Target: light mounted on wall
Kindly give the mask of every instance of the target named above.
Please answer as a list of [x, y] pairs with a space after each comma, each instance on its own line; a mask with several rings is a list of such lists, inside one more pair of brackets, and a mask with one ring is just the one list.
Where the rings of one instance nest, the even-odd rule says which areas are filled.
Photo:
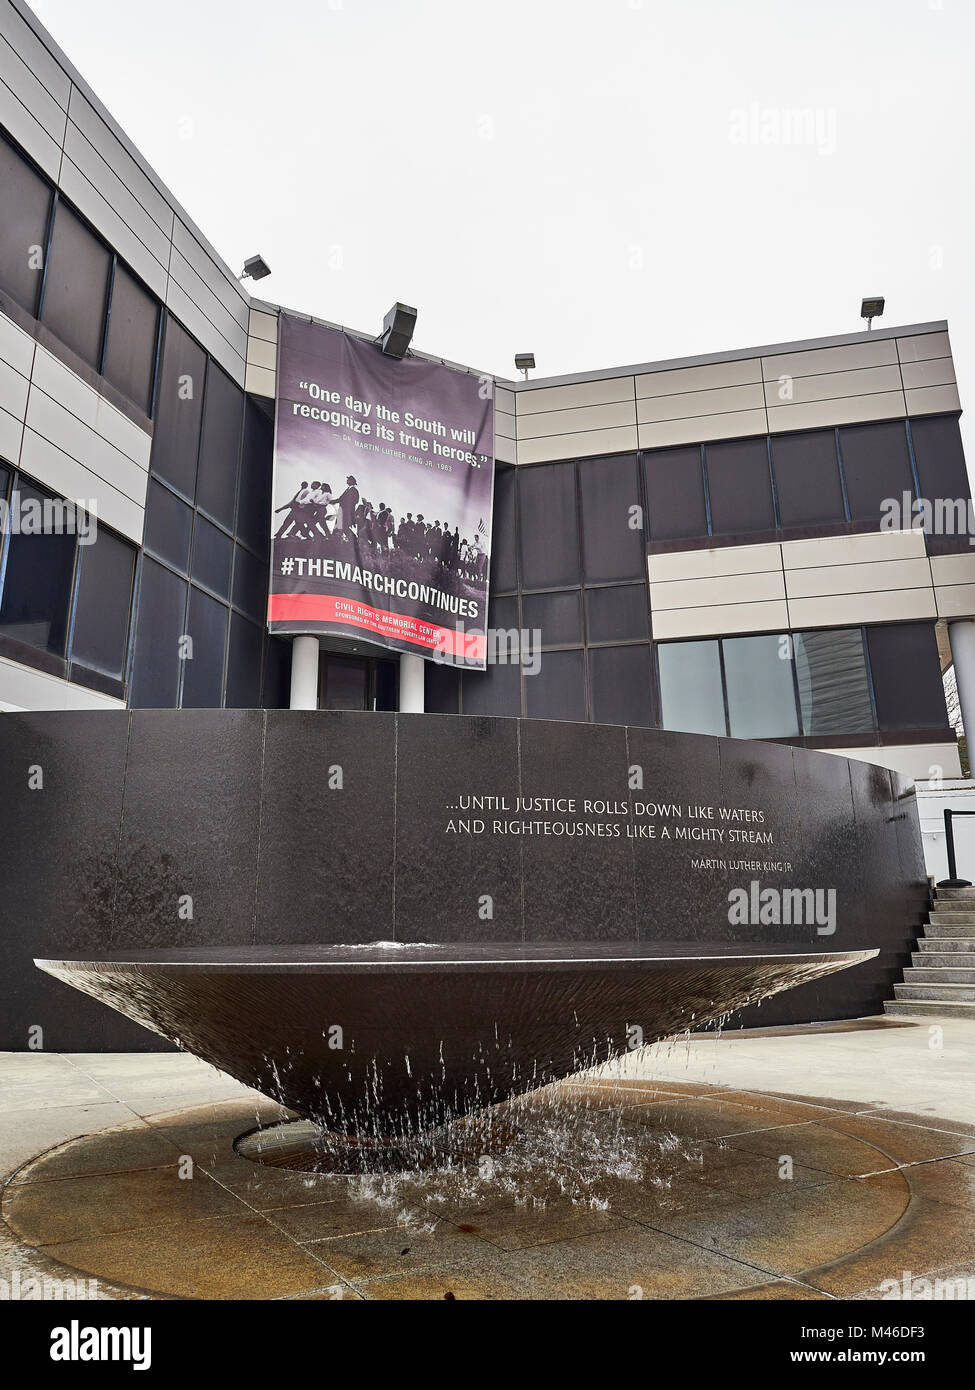
[[527, 381], [529, 369], [534, 369], [536, 365], [534, 353], [520, 353], [515, 355], [514, 362], [516, 369], [522, 371]]
[[417, 310], [410, 306], [396, 302], [387, 313], [383, 322], [383, 330], [378, 340], [384, 354], [401, 360], [409, 348], [415, 327]]
[[884, 296], [863, 298], [861, 304], [861, 317], [867, 320], [869, 331], [872, 327], [872, 322], [875, 317], [881, 317], [884, 311], [885, 303]]
[[271, 269], [265, 260], [258, 254], [247, 259], [239, 279], [251, 278], [255, 280], [260, 280], [270, 275]]

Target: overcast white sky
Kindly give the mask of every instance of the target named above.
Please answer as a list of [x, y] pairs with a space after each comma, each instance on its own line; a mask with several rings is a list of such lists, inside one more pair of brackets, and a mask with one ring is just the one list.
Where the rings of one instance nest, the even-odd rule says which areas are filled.
[[[510, 377], [515, 350], [535, 350], [541, 376], [856, 330], [863, 293], [887, 295], [886, 325], [949, 318], [963, 401], [975, 363], [972, 238], [974, 5], [968, 0], [542, 0], [165, 0], [37, 0], [33, 8], [168, 186], [234, 269], [259, 250], [275, 272], [256, 291], [269, 299], [360, 329], [374, 330], [395, 298], [418, 306], [417, 348]], [[798, 109], [808, 113], [804, 140], [795, 144], [783, 124]]]

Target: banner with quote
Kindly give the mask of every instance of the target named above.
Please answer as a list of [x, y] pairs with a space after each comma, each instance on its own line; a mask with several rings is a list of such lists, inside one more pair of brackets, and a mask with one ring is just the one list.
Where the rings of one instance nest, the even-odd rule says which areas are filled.
[[415, 357], [393, 358], [369, 341], [282, 313], [279, 322], [268, 626], [271, 633], [311, 633], [349, 637], [471, 669], [484, 669], [494, 474], [493, 380]]

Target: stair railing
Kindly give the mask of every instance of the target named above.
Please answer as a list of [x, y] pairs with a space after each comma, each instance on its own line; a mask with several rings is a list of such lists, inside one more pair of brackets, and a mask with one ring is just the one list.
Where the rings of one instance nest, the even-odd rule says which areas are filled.
[[972, 887], [971, 881], [961, 879], [957, 876], [956, 857], [952, 822], [954, 817], [965, 816], [975, 816], [975, 811], [968, 811], [945, 809], [944, 814], [948, 867], [948, 878], [938, 882], [937, 887], [941, 888]]

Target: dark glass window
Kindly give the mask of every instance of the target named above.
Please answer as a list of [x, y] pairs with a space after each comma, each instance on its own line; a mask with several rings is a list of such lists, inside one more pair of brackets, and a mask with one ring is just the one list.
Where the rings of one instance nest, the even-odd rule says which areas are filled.
[[912, 495], [914, 491], [905, 425], [897, 422], [845, 427], [840, 430], [840, 446], [851, 516], [854, 521], [868, 521], [879, 525], [883, 500], [894, 498], [900, 503], [904, 491]]
[[540, 630], [542, 647], [577, 645], [582, 644], [582, 614], [581, 591], [574, 590], [564, 593], [525, 595], [522, 601], [524, 627], [531, 632]]
[[222, 598], [229, 599], [231, 574], [234, 545], [231, 537], [214, 526], [198, 513], [194, 527], [191, 566], [191, 575], [194, 580], [211, 589]]
[[41, 280], [52, 194], [49, 184], [0, 136], [0, 277], [0, 286], [34, 316], [36, 310]]
[[582, 461], [578, 464], [582, 523], [583, 569], [586, 582], [595, 583], [642, 578], [645, 572], [645, 546], [641, 512], [642, 503], [636, 457], [631, 456]]
[[117, 264], [113, 284], [104, 365], [104, 376], [147, 415], [151, 413], [159, 312], [158, 303], [123, 266]]
[[584, 652], [578, 650], [545, 652], [542, 656], [537, 674], [525, 676], [526, 713], [529, 718], [586, 721], [585, 674]]
[[263, 673], [262, 705], [266, 708], [288, 708], [290, 700], [291, 640], [278, 638], [265, 634]]
[[759, 635], [722, 640], [730, 735], [739, 738], [771, 738], [796, 736], [800, 733], [793, 680], [791, 643], [788, 636]]
[[366, 659], [341, 656], [323, 651], [320, 658], [319, 707], [326, 710], [365, 710], [369, 708], [369, 663]]
[[650, 681], [650, 650], [648, 646], [598, 647], [589, 652], [589, 662], [593, 721], [601, 723], [624, 724], [647, 726], [651, 723]]
[[155, 425], [151, 459], [152, 470], [192, 501], [195, 492], [206, 365], [205, 354], [170, 316], [167, 321], [159, 387], [156, 398]]
[[20, 481], [11, 498], [11, 508], [17, 512], [21, 529], [8, 535], [0, 609], [0, 633], [57, 656], [64, 657], [73, 582], [76, 546], [74, 507], [44, 489]]
[[861, 630], [857, 628], [794, 633], [794, 653], [804, 734], [812, 736], [869, 732], [875, 727], [869, 680]]
[[783, 528], [815, 525], [819, 523], [843, 523], [845, 515], [834, 431], [825, 430], [772, 437], [773, 466], [779, 507], [780, 524]]
[[710, 640], [661, 644], [657, 647], [660, 687], [662, 727], [669, 730], [724, 735], [726, 727], [718, 642]]
[[649, 452], [644, 455], [644, 462], [647, 496], [649, 537], [652, 541], [706, 536], [708, 532], [700, 447]]
[[425, 710], [430, 713], [457, 714], [459, 710], [460, 686], [459, 671], [451, 666], [427, 660], [424, 664], [425, 686]]
[[497, 465], [495, 481], [490, 577], [492, 590], [496, 592], [508, 592], [516, 588], [516, 529], [515, 516], [516, 472], [514, 468]]
[[191, 585], [189, 598], [187, 632], [192, 641], [192, 659], [185, 659], [181, 703], [183, 708], [213, 708], [221, 706], [224, 674], [224, 659], [228, 627], [229, 609]]
[[233, 588], [233, 603], [261, 624], [265, 621], [267, 600], [268, 582], [267, 567], [249, 551], [238, 545], [235, 549]]
[[464, 672], [462, 687], [463, 714], [502, 716], [521, 716], [521, 668], [519, 664], [489, 665], [485, 672]]
[[193, 511], [170, 491], [152, 479], [148, 487], [144, 542], [145, 548], [169, 563], [175, 568], [184, 572], [188, 569]]
[[588, 639], [589, 643], [614, 642], [633, 640], [646, 640], [649, 635], [649, 625], [646, 587], [641, 584], [591, 589], [586, 591], [586, 604]]
[[739, 440], [705, 445], [705, 451], [712, 529], [714, 535], [731, 535], [775, 529], [775, 522], [766, 438]]
[[239, 466], [244, 394], [224, 373], [211, 362], [207, 376], [203, 416], [202, 436], [196, 494], [197, 505], [228, 529], [233, 527]]
[[867, 627], [867, 640], [879, 728], [886, 731], [909, 730], [941, 730], [947, 727], [948, 719], [934, 623], [919, 622]]
[[186, 582], [145, 556], [141, 566], [137, 627], [131, 696], [132, 707], [155, 708], [170, 708], [177, 706], [181, 665], [180, 640], [185, 631]]
[[262, 630], [236, 613], [231, 613], [226, 686], [226, 707], [240, 709], [258, 708], [260, 704], [262, 636]]
[[937, 499], [967, 499], [971, 494], [962, 444], [958, 418], [954, 416], [932, 416], [912, 419], [910, 425], [921, 496], [933, 502]]
[[42, 320], [57, 336], [93, 368], [100, 369], [104, 325], [112, 257], [106, 247], [63, 201], [58, 203], [55, 215], [41, 313]]
[[98, 528], [96, 542], [79, 546], [79, 573], [71, 648], [71, 659], [89, 668], [120, 680], [124, 677], [136, 553], [133, 547], [104, 528]]
[[493, 597], [489, 597], [488, 613], [488, 627], [495, 629], [510, 630], [519, 628], [518, 611], [518, 602], [516, 597]]
[[268, 554], [269, 544], [272, 452], [273, 452], [273, 424], [258, 407], [248, 400], [246, 409], [237, 515], [237, 532], [239, 539], [261, 554]]
[[519, 491], [521, 522], [521, 571], [523, 589], [571, 587], [581, 581], [578, 535], [578, 520], [575, 485], [575, 468], [571, 463], [526, 467], [519, 474]]

